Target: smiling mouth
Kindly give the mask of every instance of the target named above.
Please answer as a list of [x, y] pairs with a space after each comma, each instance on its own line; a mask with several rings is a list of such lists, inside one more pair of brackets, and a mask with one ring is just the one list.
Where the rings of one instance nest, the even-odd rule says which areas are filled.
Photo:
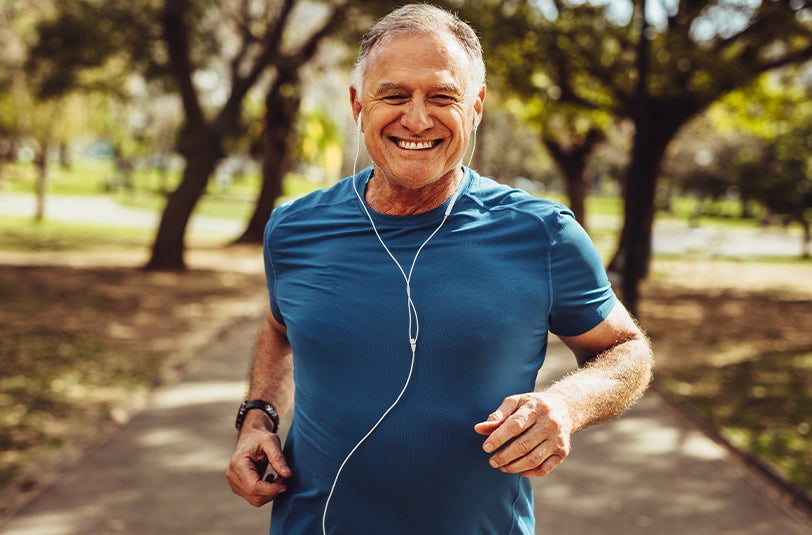
[[426, 150], [434, 148], [442, 142], [442, 140], [437, 140], [417, 142], [409, 141], [404, 140], [396, 138], [390, 138], [401, 148], [407, 150]]

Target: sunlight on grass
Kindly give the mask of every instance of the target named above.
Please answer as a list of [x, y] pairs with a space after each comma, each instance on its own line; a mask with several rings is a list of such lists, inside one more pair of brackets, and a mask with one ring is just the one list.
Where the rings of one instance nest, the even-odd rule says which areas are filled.
[[807, 492], [812, 492], [812, 432], [808, 418], [812, 411], [812, 352], [760, 354], [752, 359], [721, 366], [697, 365], [657, 371], [667, 389], [676, 393], [722, 430], [723, 434], [737, 447], [762, 459]]
[[75, 268], [63, 266], [9, 266], [0, 264], [0, 354], [3, 363], [0, 367], [0, 489], [15, 480], [15, 476], [23, 467], [32, 468], [39, 456], [65, 443], [93, 435], [106, 426], [126, 421], [142, 402], [147, 391], [166, 378], [167, 369], [175, 370], [185, 357], [181, 355], [184, 348], [216, 313], [221, 304], [263, 293], [262, 275], [198, 270], [186, 273], [151, 273], [129, 268]]
[[27, 252], [51, 252], [84, 251], [102, 247], [107, 248], [120, 248], [143, 247], [150, 243], [153, 238], [153, 230], [117, 228], [96, 224], [80, 224], [48, 221], [36, 222], [29, 218], [23, 218], [0, 216], [0, 250]]

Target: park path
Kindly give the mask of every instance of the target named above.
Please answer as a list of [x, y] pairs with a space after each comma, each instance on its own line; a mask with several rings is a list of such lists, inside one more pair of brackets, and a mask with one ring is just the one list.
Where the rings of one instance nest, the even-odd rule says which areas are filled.
[[[243, 395], [247, 363], [261, 315], [258, 305], [257, 315], [240, 321], [211, 341], [196, 359], [184, 380], [156, 390], [147, 409], [72, 466], [65, 466], [52, 483], [0, 527], [1, 535], [218, 535], [267, 533], [269, 508], [255, 509], [231, 494], [223, 474], [235, 439], [233, 420], [236, 407]], [[785, 506], [773, 490], [669, 406], [652, 391], [623, 418], [575, 434], [571, 457], [547, 478], [534, 479], [538, 533], [572, 535], [799, 535], [812, 533], [812, 523]], [[553, 339], [540, 384], [567, 371], [573, 359], [561, 343]]]

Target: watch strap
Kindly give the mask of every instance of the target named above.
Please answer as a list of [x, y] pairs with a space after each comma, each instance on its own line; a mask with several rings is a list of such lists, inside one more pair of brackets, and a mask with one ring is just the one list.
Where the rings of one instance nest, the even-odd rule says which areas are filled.
[[271, 420], [273, 424], [273, 431], [275, 434], [278, 430], [280, 425], [280, 419], [278, 413], [275, 409], [269, 402], [262, 400], [246, 400], [240, 405], [235, 424], [237, 430], [241, 430], [247, 412], [253, 409], [258, 409], [263, 411]]

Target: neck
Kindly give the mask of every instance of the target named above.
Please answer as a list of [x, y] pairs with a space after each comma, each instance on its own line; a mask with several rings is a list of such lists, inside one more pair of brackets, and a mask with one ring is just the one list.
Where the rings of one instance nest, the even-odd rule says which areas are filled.
[[418, 188], [409, 188], [392, 182], [376, 171], [370, 180], [366, 189], [365, 198], [369, 206], [377, 212], [397, 216], [414, 215], [430, 211], [440, 206], [455, 194], [462, 181], [463, 172], [460, 166], [458, 168], [437, 180]]

